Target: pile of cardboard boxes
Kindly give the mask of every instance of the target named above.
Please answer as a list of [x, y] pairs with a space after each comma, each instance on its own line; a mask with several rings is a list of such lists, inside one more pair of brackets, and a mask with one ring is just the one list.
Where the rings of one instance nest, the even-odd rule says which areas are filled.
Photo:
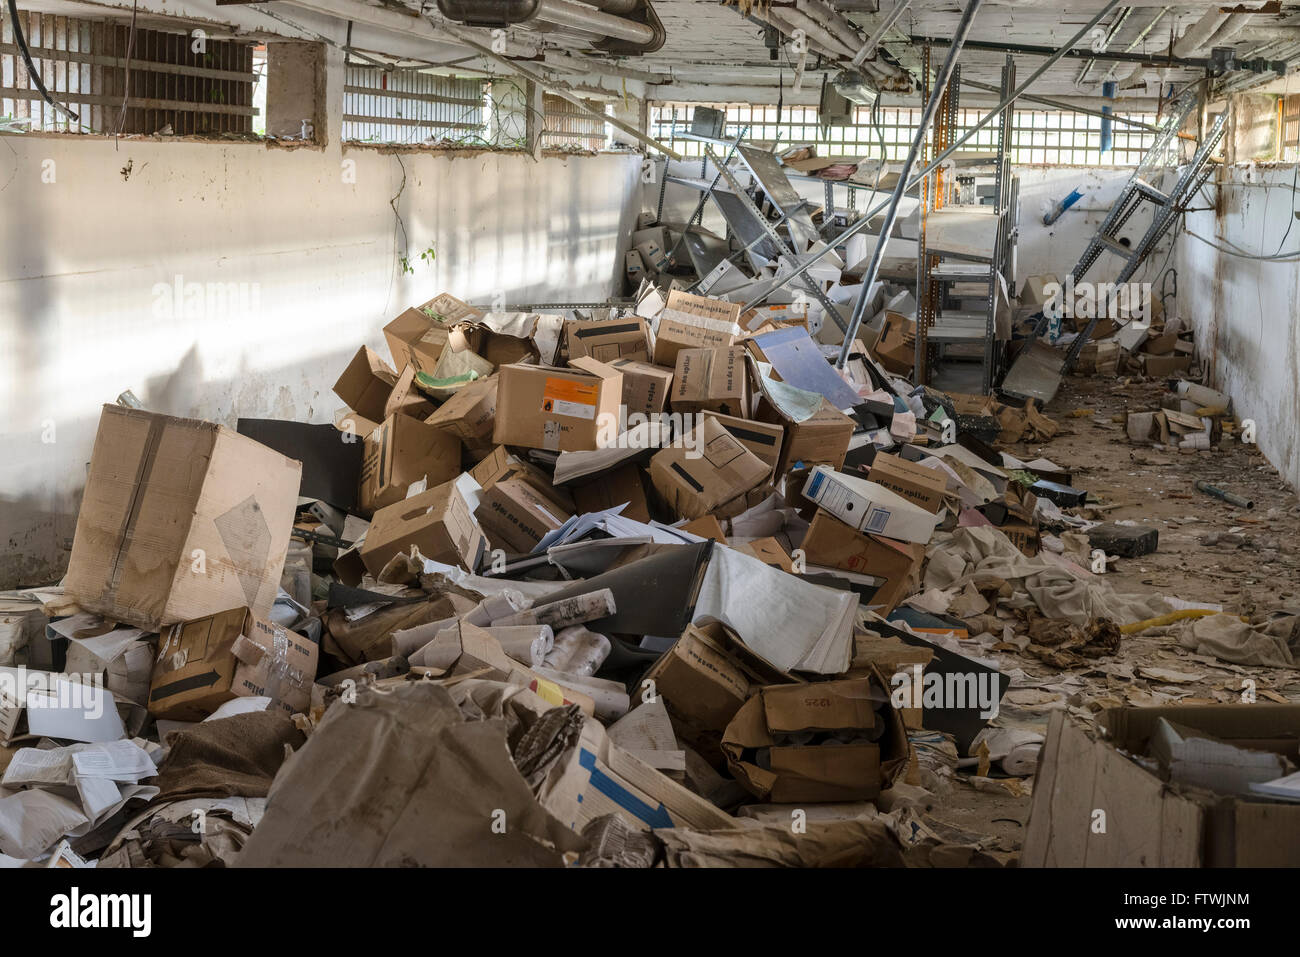
[[[853, 821], [899, 782], [919, 780], [913, 734], [946, 734], [970, 746], [973, 709], [930, 712], [891, 695], [899, 671], [977, 666], [929, 639], [962, 623], [901, 605], [919, 591], [928, 546], [938, 531], [995, 526], [1026, 556], [1039, 549], [1032, 471], [1068, 482], [1048, 461], [1019, 462], [992, 445], [1055, 430], [1038, 409], [915, 388], [901, 376], [907, 325], [890, 317], [872, 349], [858, 344], [840, 371], [801, 321], [742, 314], [738, 304], [679, 292], [643, 295], [633, 309], [594, 318], [483, 312], [446, 294], [404, 312], [383, 328], [391, 361], [364, 345], [343, 366], [333, 390], [345, 404], [330, 425], [240, 419], [237, 430], [120, 406], [104, 406], [65, 582], [41, 596], [38, 626], [25, 615], [8, 647], [57, 686], [78, 667], [108, 675], [111, 728], [70, 706], [55, 725], [19, 694], [0, 700], [4, 744], [18, 755], [43, 737], [56, 749], [138, 749], [168, 782], [204, 760], [203, 781], [223, 772], [210, 735], [248, 735], [247, 748], [282, 757], [281, 741], [304, 750], [265, 799], [276, 758], [255, 791], [261, 822], [232, 820], [248, 861], [274, 865], [387, 860], [373, 835], [408, 838], [418, 863], [475, 863], [473, 844], [427, 844], [382, 802], [361, 808], [367, 789], [388, 787], [368, 754], [439, 753], [435, 777], [407, 782], [417, 802], [460, 786], [477, 795], [459, 809], [514, 807], [535, 827], [533, 852], [573, 862], [572, 849], [600, 847], [609, 830], [729, 833], [770, 805], [835, 804], [832, 820]], [[40, 857], [59, 838], [69, 859], [235, 862], [228, 846], [159, 847], [146, 829], [123, 827], [153, 769], [146, 764], [104, 803], [68, 801], [68, 828], [22, 834], [0, 830], [0, 853]], [[373, 813], [364, 829], [319, 840], [319, 816]], [[50, 801], [38, 778], [14, 774], [12, 802]], [[350, 775], [349, 806], [319, 769]], [[661, 255], [663, 239], [648, 235], [635, 248], [642, 261]], [[166, 792], [146, 814], [173, 814]]]

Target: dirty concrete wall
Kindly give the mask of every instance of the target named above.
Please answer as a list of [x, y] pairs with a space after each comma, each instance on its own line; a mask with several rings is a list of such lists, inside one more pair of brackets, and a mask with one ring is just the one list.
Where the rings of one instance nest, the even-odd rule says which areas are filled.
[[1191, 234], [1256, 255], [1300, 251], [1300, 225], [1294, 218], [1297, 166], [1280, 164], [1252, 170], [1238, 165], [1226, 168], [1221, 175], [1218, 211], [1191, 212], [1186, 218], [1186, 231], [1178, 238], [1174, 266], [1178, 269], [1178, 314], [1194, 324], [1198, 354], [1208, 360], [1212, 385], [1232, 395], [1237, 416], [1254, 419], [1259, 449], [1293, 486], [1300, 484], [1300, 321], [1300, 261], [1263, 262], [1235, 257], [1212, 248]]
[[[6, 213], [0, 245], [0, 588], [54, 580], [64, 565], [101, 405], [129, 387], [151, 409], [233, 425], [240, 415], [328, 422], [341, 404], [330, 387], [361, 342], [387, 353], [380, 327], [403, 309], [445, 290], [472, 302], [595, 299], [621, 290], [621, 246], [634, 221], [641, 158], [631, 155], [529, 158], [518, 154], [387, 154], [369, 148], [268, 149], [260, 145], [25, 136], [5, 136], [0, 147], [0, 193]], [[419, 258], [430, 247], [437, 257], [430, 265]], [[405, 248], [413, 274], [398, 265]]]

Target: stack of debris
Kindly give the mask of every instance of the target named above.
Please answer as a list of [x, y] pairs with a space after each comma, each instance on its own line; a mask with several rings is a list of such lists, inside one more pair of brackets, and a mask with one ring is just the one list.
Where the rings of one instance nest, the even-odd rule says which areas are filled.
[[119, 406], [104, 407], [67, 575], [61, 586], [12, 594], [2, 610], [0, 852], [17, 862], [63, 859], [106, 866], [518, 863], [616, 865], [1005, 862], [990, 842], [935, 822], [918, 796], [948, 787], [957, 767], [1018, 782], [1030, 774], [1042, 737], [990, 723], [1013, 680], [999, 665], [998, 649], [1026, 650], [1056, 664], [1114, 652], [1120, 625], [1169, 611], [1166, 602], [1117, 595], [1089, 573], [1090, 550], [1141, 555], [1133, 536], [1086, 518], [1087, 496], [1049, 459], [1017, 459], [1006, 445], [1050, 440], [1058, 426], [1036, 407], [915, 387], [859, 342], [841, 374], [803, 324], [766, 316], [751, 329], [735, 304], [673, 290], [665, 300], [649, 291], [628, 314], [575, 320], [556, 315], [482, 312], [446, 294], [404, 312], [384, 328], [392, 363], [363, 345], [334, 385], [346, 406], [331, 425], [240, 419], [237, 430]]

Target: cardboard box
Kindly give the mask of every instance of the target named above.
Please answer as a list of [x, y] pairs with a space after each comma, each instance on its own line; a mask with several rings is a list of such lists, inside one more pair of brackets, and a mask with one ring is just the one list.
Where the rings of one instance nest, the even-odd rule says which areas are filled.
[[[698, 518], [763, 483], [769, 468], [714, 419], [705, 419], [691, 433], [691, 448], [678, 444], [660, 451], [651, 458], [650, 474], [653, 485], [676, 515], [689, 519]], [[693, 449], [699, 449], [699, 457], [691, 457]]]
[[578, 321], [565, 324], [569, 358], [573, 359], [588, 356], [602, 362], [610, 363], [620, 359], [643, 362], [649, 362], [649, 333], [645, 320], [635, 317], [624, 319], [601, 321]]
[[[1058, 711], [1051, 714], [1040, 760], [1021, 863], [1022, 867], [1276, 867], [1300, 865], [1300, 806], [1244, 796], [1221, 795], [1165, 781], [1121, 753], [1147, 754], [1159, 718], [1243, 747], [1284, 754], [1296, 763], [1300, 704], [1194, 705], [1108, 709], [1097, 722], [1105, 737], [1084, 729]], [[1094, 827], [1096, 807], [1106, 811], [1104, 833]]]
[[[873, 799], [900, 775], [908, 762], [909, 747], [903, 722], [888, 700], [888, 686], [873, 668], [873, 677], [764, 687], [741, 707], [725, 729], [722, 745], [732, 775], [755, 796], [774, 803], [856, 801]], [[813, 742], [802, 746], [783, 743], [789, 734], [812, 731]], [[770, 768], [761, 768], [753, 751], [763, 748], [770, 757]], [[847, 742], [820, 743], [836, 732], [855, 736]], [[872, 683], [878, 696], [885, 700], [878, 712], [872, 705]]]
[[591, 820], [610, 814], [616, 814], [635, 829], [642, 830], [664, 827], [686, 827], [707, 831], [734, 827], [734, 818], [707, 801], [612, 743], [598, 721], [591, 719], [584, 722], [577, 744], [564, 753], [538, 792], [538, 802], [564, 824], [580, 833]]
[[733, 631], [717, 620], [707, 619], [687, 626], [680, 637], [651, 667], [642, 680], [653, 683], [654, 694], [662, 698], [680, 737], [714, 763], [721, 763], [721, 734], [743, 704], [762, 687], [797, 682], [791, 676], [782, 672], [747, 647]]
[[[397, 370], [411, 364], [418, 371], [432, 374], [436, 368], [442, 353], [446, 347], [452, 330], [457, 323], [482, 317], [481, 312], [451, 296], [443, 294], [418, 307], [407, 309], [384, 327], [383, 331]], [[435, 320], [430, 313], [441, 317]]]
[[575, 506], [575, 514], [582, 514], [609, 509], [627, 503], [622, 515], [634, 520], [647, 523], [651, 520], [641, 469], [635, 463], [629, 463], [600, 476], [597, 480], [574, 488], [572, 493]]
[[149, 691], [148, 712], [156, 718], [181, 721], [202, 721], [225, 702], [240, 696], [264, 696], [272, 698], [271, 710], [280, 710], [287, 714], [304, 713], [310, 708], [312, 687], [316, 676], [319, 648], [314, 641], [254, 615], [247, 607], [240, 607], [168, 627], [161, 633]]
[[887, 371], [897, 375], [905, 376], [911, 373], [915, 358], [915, 346], [916, 322], [899, 314], [888, 312], [875, 342], [869, 352]]
[[805, 497], [855, 529], [903, 541], [924, 544], [930, 542], [935, 526], [935, 516], [896, 493], [876, 483], [834, 471], [826, 466], [818, 466], [811, 473], [803, 491]]
[[748, 375], [744, 348], [733, 346], [719, 349], [684, 349], [678, 352], [673, 382], [671, 408], [676, 413], [695, 413], [710, 411], [741, 418], [747, 417], [749, 407]]
[[943, 506], [947, 483], [946, 473], [920, 465], [891, 454], [881, 452], [875, 456], [867, 476], [868, 480], [883, 486], [901, 495], [907, 500], [936, 515]]
[[487, 489], [497, 482], [513, 479], [522, 481], [529, 485], [535, 493], [552, 503], [552, 511], [573, 515], [575, 509], [573, 497], [569, 489], [552, 485], [548, 474], [535, 465], [506, 451], [504, 457], [496, 450], [506, 450], [504, 446], [497, 446], [495, 451], [470, 472], [482, 488]]
[[917, 543], [906, 543], [875, 535], [865, 534], [820, 509], [816, 513], [800, 546], [809, 566], [819, 566], [868, 575], [879, 581], [876, 592], [862, 603], [882, 616], [887, 616], [902, 600], [913, 592], [925, 555], [925, 546]]
[[668, 318], [661, 318], [657, 329], [653, 355], [654, 365], [675, 367], [678, 353], [683, 349], [694, 348], [728, 348], [735, 343], [737, 337], [734, 333]]
[[721, 300], [692, 295], [679, 290], [670, 293], [657, 325], [653, 357], [654, 364], [675, 368], [677, 352], [684, 348], [723, 348], [731, 346], [741, 333], [739, 322], [741, 305]]
[[1191, 368], [1192, 356], [1184, 354], [1174, 354], [1162, 356], [1141, 355], [1145, 374], [1153, 378], [1161, 378], [1170, 376], [1177, 372], [1186, 371]]
[[649, 417], [663, 412], [671, 390], [673, 379], [672, 370], [647, 363], [628, 359], [618, 359], [609, 364], [623, 375], [621, 398], [629, 417], [635, 413]]
[[456, 435], [468, 449], [490, 449], [492, 445], [491, 437], [494, 427], [498, 402], [498, 377], [494, 375], [473, 381], [460, 389], [425, 420], [427, 424]]
[[368, 513], [403, 500], [411, 484], [427, 477], [429, 488], [451, 480], [460, 475], [461, 444], [455, 435], [407, 416], [394, 414], [365, 439], [360, 477], [359, 502], [362, 509]]
[[653, 272], [660, 272], [669, 265], [669, 259], [667, 253], [659, 243], [653, 240], [647, 240], [636, 245], [635, 247], [647, 269]]
[[711, 412], [704, 412], [703, 417], [716, 419], [730, 434], [770, 468], [768, 479], [772, 478], [779, 463], [784, 436], [784, 428], [780, 425]]
[[497, 409], [493, 439], [495, 443], [556, 451], [584, 451], [598, 448], [597, 439], [610, 420], [617, 424], [622, 393], [622, 375], [615, 368], [587, 357], [572, 360], [570, 368], [514, 364], [500, 367]]
[[217, 424], [106, 405], [101, 415], [64, 585], [65, 593], [85, 611], [150, 630], [246, 604], [259, 617], [267, 617], [277, 594], [296, 510], [301, 474], [300, 463]]
[[625, 275], [629, 282], [635, 284], [640, 282], [646, 276], [646, 270], [644, 262], [640, 254], [637, 250], [633, 249], [627, 252], [625, 258]]
[[804, 421], [797, 422], [784, 416], [764, 399], [759, 404], [757, 416], [760, 420], [783, 426], [785, 441], [777, 471], [784, 476], [800, 462], [805, 467], [825, 464], [836, 470], [843, 465], [855, 427], [854, 420], [840, 412], [824, 400], [818, 411]]
[[487, 546], [485, 537], [454, 480], [435, 487], [379, 510], [375, 514], [360, 550], [360, 556], [367, 570], [376, 576], [395, 555], [407, 552], [415, 544], [425, 558], [447, 564], [459, 564], [471, 571], [478, 568]]
[[333, 390], [349, 407], [363, 417], [380, 423], [386, 416], [386, 405], [397, 379], [397, 373], [372, 349], [363, 345], [350, 362], [334, 385]]
[[563, 525], [571, 516], [555, 510], [554, 504], [541, 496], [526, 481], [516, 478], [496, 482], [480, 493], [480, 503], [475, 515], [493, 546], [517, 554], [529, 554], [545, 535]]

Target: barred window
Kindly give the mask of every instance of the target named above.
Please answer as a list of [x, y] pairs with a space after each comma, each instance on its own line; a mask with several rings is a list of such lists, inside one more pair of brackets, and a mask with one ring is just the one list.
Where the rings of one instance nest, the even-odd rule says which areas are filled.
[[239, 133], [252, 134], [258, 110], [254, 105], [254, 42], [210, 39], [197, 33], [136, 28], [130, 25], [19, 11], [19, 26], [41, 81], [54, 99], [68, 110], [67, 114], [46, 103], [29, 76], [8, 17], [0, 29], [0, 114], [7, 129], [42, 132], [151, 134], [167, 131], [176, 135]]
[[[870, 108], [856, 107], [855, 125], [821, 128], [815, 107], [783, 107], [779, 112], [775, 105], [726, 104], [699, 104], [726, 111], [725, 136], [734, 137], [747, 128], [746, 140], [774, 142], [777, 150], [794, 145], [815, 145], [823, 156], [879, 157], [882, 134], [888, 160], [904, 160], [922, 113], [921, 107], [879, 107], [879, 132], [870, 125]], [[1009, 157], [1016, 164], [1063, 164], [1117, 166], [1137, 165], [1156, 134], [1120, 123], [1113, 123], [1112, 148], [1101, 153], [1101, 118], [1095, 115], [1062, 111], [1021, 109], [1014, 112]], [[651, 135], [668, 143], [675, 132], [687, 132], [695, 103], [654, 103], [649, 110]], [[998, 135], [994, 122], [978, 131], [962, 148], [973, 151], [993, 149]], [[972, 128], [985, 113], [978, 109], [960, 109], [958, 135]], [[669, 145], [685, 156], [703, 156], [703, 143], [676, 140]], [[1127, 118], [1154, 125], [1155, 114], [1123, 114]]]
[[372, 66], [347, 66], [345, 79], [342, 136], [344, 140], [379, 143], [421, 143], [431, 141], [483, 141], [487, 122], [486, 83], [481, 79], [446, 77], [408, 69], [385, 70]]
[[[543, 148], [554, 148], [566, 146], [575, 146], [594, 151], [602, 149], [607, 145], [607, 127], [604, 122], [588, 114], [580, 112], [573, 104], [561, 97], [546, 93], [543, 98], [544, 112], [544, 129], [542, 135]], [[607, 111], [599, 101], [584, 100], [588, 106], [602, 113]]]

